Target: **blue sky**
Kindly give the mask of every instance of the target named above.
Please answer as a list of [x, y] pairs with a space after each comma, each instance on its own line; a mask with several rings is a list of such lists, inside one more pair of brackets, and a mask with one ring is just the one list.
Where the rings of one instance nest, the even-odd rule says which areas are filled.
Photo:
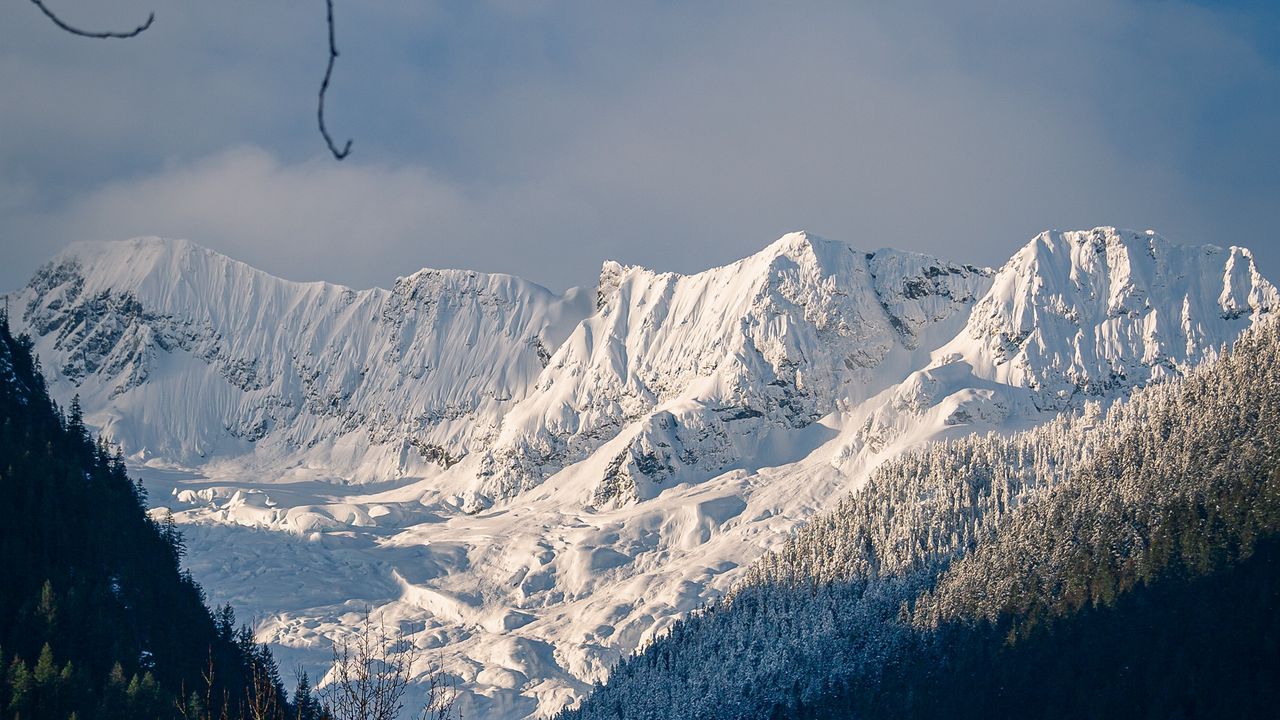
[[328, 101], [330, 129], [338, 139], [354, 138], [353, 155], [341, 164], [329, 159], [314, 125], [315, 96], [326, 55], [323, 2], [48, 1], [51, 7], [83, 26], [127, 28], [155, 10], [155, 27], [133, 41], [95, 41], [59, 33], [26, 1], [0, 5], [0, 290], [19, 286], [36, 266], [70, 241], [154, 234], [186, 237], [289, 278], [381, 286], [424, 265], [511, 272], [556, 288], [592, 283], [603, 259], [690, 272], [750, 254], [786, 231], [802, 228], [869, 249], [891, 246], [995, 265], [1040, 229], [1110, 225], [1156, 229], [1175, 241], [1252, 246], [1267, 275], [1280, 277], [1280, 13], [1272, 3], [1076, 2], [626, 2], [336, 0], [340, 56]]

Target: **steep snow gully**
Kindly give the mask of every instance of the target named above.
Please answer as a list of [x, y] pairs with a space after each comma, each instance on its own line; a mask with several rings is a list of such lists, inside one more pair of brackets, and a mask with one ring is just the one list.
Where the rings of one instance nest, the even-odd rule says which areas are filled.
[[384, 289], [357, 291], [330, 284], [287, 282], [185, 241], [150, 239], [72, 245], [8, 298], [14, 327], [31, 334], [59, 402], [79, 394], [88, 421], [121, 445], [160, 515], [171, 514], [187, 535], [190, 568], [216, 602], [232, 601], [275, 648], [283, 666], [325, 673], [330, 644], [365, 607], [406, 632], [463, 687], [462, 709], [469, 718], [516, 718], [550, 713], [581, 696], [618, 659], [700, 604], [725, 592], [751, 562], [842, 493], [858, 489], [878, 463], [911, 447], [957, 434], [1023, 428], [1185, 371], [1280, 305], [1276, 288], [1260, 276], [1247, 249], [1172, 244], [1154, 233], [1102, 228], [1086, 232], [1042, 232], [996, 271], [893, 250], [865, 251], [803, 233], [788, 234], [752, 257], [690, 276], [605, 263], [597, 284], [558, 295], [519, 278], [455, 270], [421, 270]]

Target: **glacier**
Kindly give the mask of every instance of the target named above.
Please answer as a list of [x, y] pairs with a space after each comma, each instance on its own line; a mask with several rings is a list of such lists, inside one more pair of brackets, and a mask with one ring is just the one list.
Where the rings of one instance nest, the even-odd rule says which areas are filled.
[[558, 294], [514, 277], [459, 270], [420, 270], [381, 290], [284, 281], [189, 242], [151, 238], [72, 245], [5, 300], [13, 326], [30, 334], [60, 403], [79, 395], [87, 422], [118, 443], [150, 492], [154, 513], [180, 522], [189, 546], [188, 566], [215, 602], [232, 601], [282, 662], [324, 675], [331, 641], [364, 610], [412, 635], [429, 660], [462, 685], [461, 711], [471, 718], [514, 718], [549, 714], [582, 696], [615, 663], [697, 606], [726, 592], [752, 562], [845, 492], [857, 490], [879, 462], [920, 444], [977, 431], [1011, 431], [1124, 397], [1130, 389], [1184, 372], [1280, 306], [1280, 292], [1259, 273], [1247, 248], [1173, 244], [1153, 232], [1107, 228], [1039, 234], [996, 270], [890, 249], [868, 251], [806, 233], [790, 233], [749, 258], [689, 276], [606, 262], [595, 284]]

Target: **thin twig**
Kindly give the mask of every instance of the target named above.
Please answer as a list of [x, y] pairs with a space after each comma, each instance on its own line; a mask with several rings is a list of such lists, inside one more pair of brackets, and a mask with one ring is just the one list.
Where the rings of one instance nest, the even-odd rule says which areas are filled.
[[150, 27], [154, 21], [155, 17], [154, 12], [150, 13], [145, 22], [133, 30], [125, 32], [113, 32], [109, 31], [103, 32], [85, 31], [68, 24], [46, 7], [42, 0], [31, 0], [52, 22], [60, 28], [72, 34], [90, 38], [107, 39], [127, 39], [137, 36]]
[[325, 126], [324, 108], [325, 98], [335, 61], [339, 54], [336, 48], [332, 0], [326, 0], [327, 8], [329, 55], [326, 71], [319, 91], [318, 114], [319, 129], [322, 135], [335, 159], [340, 160], [344, 159], [350, 152], [352, 142], [349, 138], [344, 146], [340, 151], [336, 146]]

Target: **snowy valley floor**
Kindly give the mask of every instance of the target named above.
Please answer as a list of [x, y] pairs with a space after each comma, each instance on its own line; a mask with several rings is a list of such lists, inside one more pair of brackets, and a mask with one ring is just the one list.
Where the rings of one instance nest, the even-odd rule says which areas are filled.
[[[229, 601], [272, 647], [286, 675], [299, 666], [318, 678], [327, 670], [332, 639], [352, 626], [367, 606], [381, 620], [409, 635], [463, 687], [461, 710], [469, 718], [516, 718], [550, 713], [583, 694], [618, 659], [682, 615], [728, 589], [746, 566], [850, 486], [828, 463], [783, 469], [735, 470], [700, 483], [678, 485], [645, 502], [597, 512], [565, 498], [577, 491], [557, 478], [513, 503], [470, 516], [431, 499], [419, 479], [372, 486], [343, 485], [307, 475], [268, 483], [151, 467], [137, 467], [158, 517], [172, 512], [188, 543], [187, 565], [215, 605]], [[817, 445], [836, 433], [820, 423], [804, 433]]]

